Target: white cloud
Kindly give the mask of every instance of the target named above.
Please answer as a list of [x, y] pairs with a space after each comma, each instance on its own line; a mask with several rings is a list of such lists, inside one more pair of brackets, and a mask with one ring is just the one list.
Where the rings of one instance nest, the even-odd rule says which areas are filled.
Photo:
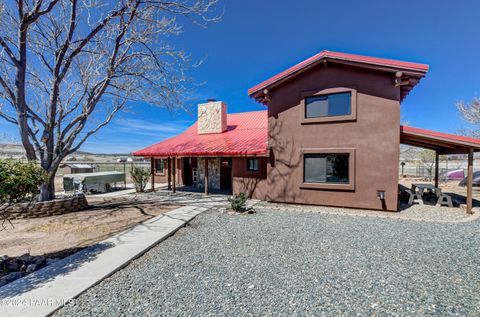
[[178, 120], [168, 123], [152, 122], [144, 120], [136, 119], [131, 119], [119, 118], [115, 123], [115, 127], [121, 130], [143, 135], [170, 135], [177, 134], [182, 132], [189, 126], [189, 122], [185, 120]]

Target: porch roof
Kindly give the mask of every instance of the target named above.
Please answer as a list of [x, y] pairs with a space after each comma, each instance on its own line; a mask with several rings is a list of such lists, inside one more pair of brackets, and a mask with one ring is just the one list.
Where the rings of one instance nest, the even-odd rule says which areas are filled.
[[403, 144], [425, 148], [437, 151], [440, 154], [468, 154], [471, 148], [475, 152], [480, 151], [480, 139], [456, 135], [407, 126], [400, 126], [400, 143]]
[[267, 111], [257, 111], [232, 114], [227, 114], [227, 131], [220, 133], [205, 134], [199, 135], [197, 132], [197, 122], [181, 134], [133, 153], [134, 156], [153, 157], [164, 157], [225, 156], [266, 156], [268, 153], [268, 124]]

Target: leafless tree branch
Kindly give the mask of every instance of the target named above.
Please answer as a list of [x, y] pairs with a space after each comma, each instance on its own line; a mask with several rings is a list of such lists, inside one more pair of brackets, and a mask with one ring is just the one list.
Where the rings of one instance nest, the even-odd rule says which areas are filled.
[[0, 110], [0, 117], [18, 126], [22, 143], [29, 159], [39, 159], [49, 178], [41, 193], [42, 200], [51, 199], [54, 191], [53, 178], [60, 163], [66, 156], [79, 149], [91, 136], [110, 123], [114, 116], [131, 101], [141, 101], [154, 105], [169, 108], [183, 107], [183, 99], [188, 90], [189, 78], [185, 75], [192, 64], [189, 55], [166, 42], [170, 37], [180, 35], [183, 27], [178, 21], [189, 21], [202, 26], [219, 21], [219, 15], [214, 11], [218, 0], [120, 0], [116, 1], [84, 0], [18, 0], [0, 4], [0, 100], [4, 102]]

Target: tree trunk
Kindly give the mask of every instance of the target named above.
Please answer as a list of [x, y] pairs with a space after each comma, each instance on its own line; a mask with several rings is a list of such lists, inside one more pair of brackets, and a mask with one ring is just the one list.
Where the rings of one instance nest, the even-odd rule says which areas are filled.
[[27, 61], [27, 24], [22, 23], [19, 32], [18, 44], [20, 56], [19, 62], [19, 66], [17, 66], [17, 71], [15, 81], [15, 91], [18, 120], [18, 124], [19, 132], [22, 144], [26, 152], [26, 156], [28, 160], [36, 160], [36, 153], [34, 148], [29, 139], [29, 131], [26, 98], [26, 83]]
[[38, 199], [38, 201], [49, 201], [54, 199], [55, 197], [55, 186], [54, 182], [55, 178], [55, 173], [53, 174], [49, 174], [47, 179], [46, 182], [41, 185], [40, 189], [40, 193]]

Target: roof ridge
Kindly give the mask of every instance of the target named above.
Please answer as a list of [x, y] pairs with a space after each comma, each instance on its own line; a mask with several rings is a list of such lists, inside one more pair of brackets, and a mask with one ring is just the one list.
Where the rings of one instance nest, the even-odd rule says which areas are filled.
[[334, 60], [372, 66], [383, 67], [387, 69], [400, 70], [404, 70], [416, 73], [422, 78], [429, 69], [429, 65], [422, 63], [398, 60], [371, 56], [348, 53], [327, 50], [323, 50], [318, 53], [304, 60], [265, 80], [249, 89], [247, 93], [251, 96], [277, 83], [288, 79], [294, 76], [301, 71], [325, 59], [329, 59]]

